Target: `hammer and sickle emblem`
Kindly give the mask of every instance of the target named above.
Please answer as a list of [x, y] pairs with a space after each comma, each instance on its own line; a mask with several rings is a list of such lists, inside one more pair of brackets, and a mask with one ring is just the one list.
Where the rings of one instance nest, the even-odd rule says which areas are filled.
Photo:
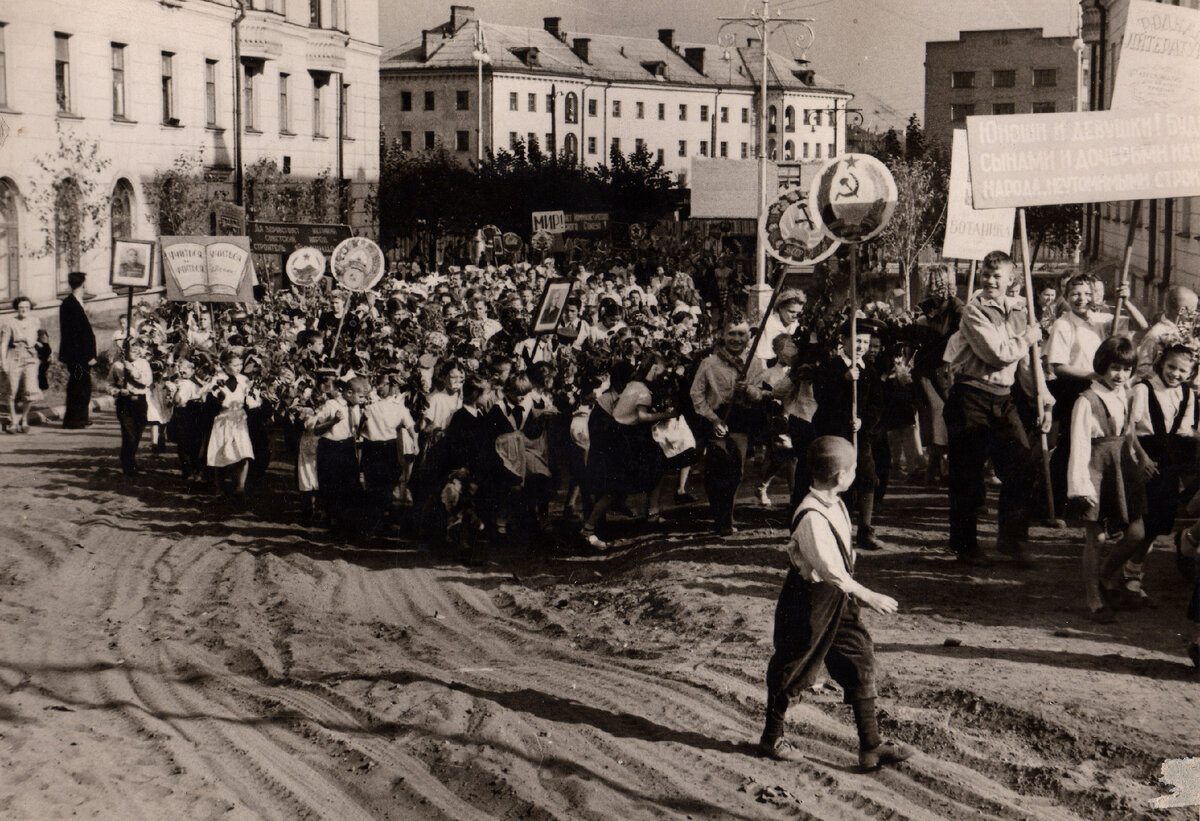
[[860, 183], [856, 176], [851, 172], [847, 172], [845, 175], [839, 178], [838, 183], [842, 186], [843, 190], [836, 192], [836, 199], [855, 197], [859, 194]]

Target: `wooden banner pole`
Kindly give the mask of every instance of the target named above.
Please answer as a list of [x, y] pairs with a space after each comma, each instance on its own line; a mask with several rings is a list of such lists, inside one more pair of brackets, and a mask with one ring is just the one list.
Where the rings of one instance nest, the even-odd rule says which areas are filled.
[[[746, 359], [741, 368], [739, 381], [745, 380], [760, 341], [765, 331], [765, 325], [773, 310], [787, 276], [786, 267], [780, 265], [780, 271], [773, 291], [765, 311], [751, 340], [747, 353]], [[732, 401], [728, 406], [722, 418], [722, 422], [727, 420], [733, 406]], [[767, 265], [769, 270], [772, 261], [768, 255]]]
[[[1039, 428], [1042, 457], [1043, 478], [1047, 500], [1048, 521], [1052, 526], [1065, 527], [1065, 522], [1061, 523], [1056, 514], [1050, 466], [1050, 455], [1047, 432], [1040, 426], [1040, 416], [1044, 411], [1041, 405], [1043, 396], [1048, 393], [1040, 355], [1040, 343], [1033, 342], [1031, 356], [1037, 395], [1035, 399], [1039, 413]], [[1027, 230], [1025, 208], [1018, 208], [1018, 212], [1029, 327], [1037, 326]]]
[[856, 460], [858, 453], [858, 431], [856, 425], [858, 418], [858, 383], [856, 346], [857, 338], [857, 316], [858, 308], [857, 301], [858, 251], [857, 245], [850, 245], [850, 297], [851, 319], [850, 350], [845, 352], [851, 361], [852, 389], [850, 414], [851, 418], [852, 437], [851, 442], [855, 452]]
[[[1128, 287], [1133, 248], [1141, 212], [1142, 200], [1134, 200], [1124, 252], [1121, 277], [1119, 285], [1119, 291]], [[1111, 335], [1116, 335], [1124, 306], [1124, 299], [1118, 295], [1114, 316]]]
[[966, 302], [969, 302], [974, 291], [975, 285], [977, 265], [978, 264], [976, 260], [971, 260], [969, 270], [966, 294]]
[[344, 309], [336, 331], [334, 340], [329, 353], [329, 357], [331, 361], [335, 355], [346, 316], [350, 313], [356, 292], [349, 291]]
[[134, 333], [132, 321], [134, 288], [131, 285], [128, 289], [127, 302], [127, 311], [126, 315], [127, 323], [127, 331], [125, 341], [125, 357], [127, 361], [130, 357], [131, 343]]

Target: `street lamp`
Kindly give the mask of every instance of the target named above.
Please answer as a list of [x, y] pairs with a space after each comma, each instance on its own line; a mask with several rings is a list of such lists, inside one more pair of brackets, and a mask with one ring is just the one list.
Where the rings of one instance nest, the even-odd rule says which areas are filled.
[[[801, 38], [796, 41], [802, 53], [815, 40], [815, 34], [810, 24], [814, 18], [798, 18], [772, 17], [770, 11], [770, 0], [763, 0], [761, 9], [742, 17], [718, 17], [723, 23], [718, 33], [718, 44], [727, 49], [733, 45], [735, 36], [732, 29], [739, 25], [746, 26], [757, 33], [761, 49], [761, 65], [759, 115], [759, 162], [760, 192], [758, 216], [760, 223], [768, 205], [767, 172], [767, 116], [768, 72], [767, 43], [770, 35], [784, 26], [799, 24], [807, 30], [807, 40]], [[772, 289], [766, 284], [766, 248], [760, 236], [757, 245], [756, 277], [755, 284], [750, 290], [750, 303], [758, 314], [762, 314]]]
[[482, 29], [480, 20], [476, 19], [476, 26], [473, 40], [474, 48], [472, 55], [477, 64], [477, 126], [476, 130], [477, 144], [477, 160], [480, 165], [483, 161], [483, 145], [482, 138], [483, 116], [483, 64], [491, 63]]

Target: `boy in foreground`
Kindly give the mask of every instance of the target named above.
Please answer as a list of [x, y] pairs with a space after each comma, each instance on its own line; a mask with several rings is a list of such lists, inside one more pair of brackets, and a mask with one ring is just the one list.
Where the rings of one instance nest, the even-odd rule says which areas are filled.
[[838, 494], [850, 488], [856, 477], [856, 455], [849, 441], [837, 436], [819, 436], [808, 449], [807, 457], [813, 480], [812, 489], [793, 513], [792, 534], [787, 546], [791, 565], [775, 611], [774, 652], [767, 669], [768, 692], [765, 727], [758, 746], [759, 754], [775, 760], [798, 761], [801, 754], [783, 736], [785, 714], [790, 702], [812, 685], [822, 663], [844, 691], [844, 701], [852, 706], [859, 739], [859, 764], [865, 772], [909, 759], [914, 750], [903, 744], [883, 741], [879, 733], [876, 706], [874, 643], [860, 619], [861, 604], [886, 615], [897, 612], [897, 601], [867, 588], [853, 580], [854, 555], [849, 514]]

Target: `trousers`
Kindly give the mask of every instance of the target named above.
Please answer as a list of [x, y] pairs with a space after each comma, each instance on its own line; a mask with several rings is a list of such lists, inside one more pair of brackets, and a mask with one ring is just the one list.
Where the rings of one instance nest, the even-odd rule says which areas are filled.
[[65, 408], [63, 423], [63, 428], [81, 428], [86, 426], [89, 420], [89, 415], [92, 387], [90, 368], [86, 363], [72, 363], [67, 365], [69, 375], [66, 387]]
[[116, 397], [115, 408], [121, 431], [120, 462], [123, 472], [130, 473], [137, 471], [136, 452], [147, 423], [147, 401], [145, 395], [120, 395]]

